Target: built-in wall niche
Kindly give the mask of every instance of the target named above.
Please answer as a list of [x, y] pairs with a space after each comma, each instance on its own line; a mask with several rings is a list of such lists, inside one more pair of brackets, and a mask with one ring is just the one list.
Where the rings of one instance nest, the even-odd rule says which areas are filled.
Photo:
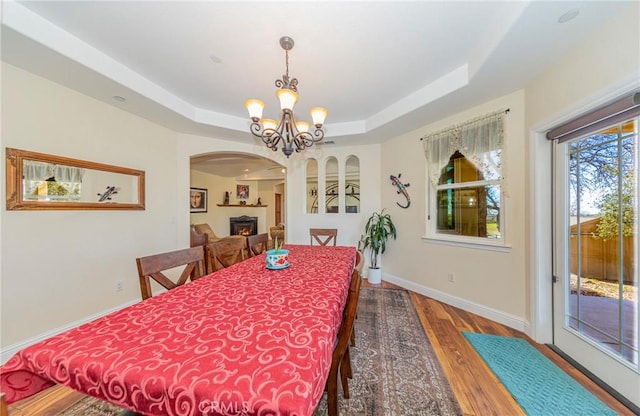
[[[351, 155], [345, 161], [344, 169], [340, 170], [338, 160], [334, 157], [329, 157], [325, 163], [325, 174], [323, 179], [319, 181], [317, 160], [313, 159], [307, 160], [306, 171], [306, 187], [307, 191], [306, 200], [306, 213], [313, 213], [323, 212], [328, 213], [360, 213], [360, 176], [359, 157]], [[324, 209], [319, 212], [319, 207], [324, 196]], [[344, 187], [341, 187], [341, 174], [344, 174]], [[341, 198], [344, 194], [343, 208], [340, 210]], [[324, 190], [324, 195], [320, 194]]]
[[338, 213], [339, 211], [340, 192], [339, 181], [339, 168], [337, 160], [335, 157], [329, 157], [326, 162], [325, 175], [325, 213]]
[[306, 165], [306, 213], [310, 214], [313, 213], [317, 213], [317, 202], [319, 194], [318, 181], [318, 164], [316, 159], [311, 158], [307, 160]]
[[360, 176], [359, 161], [358, 157], [351, 155], [353, 156], [348, 157], [345, 163], [345, 213], [360, 213]]

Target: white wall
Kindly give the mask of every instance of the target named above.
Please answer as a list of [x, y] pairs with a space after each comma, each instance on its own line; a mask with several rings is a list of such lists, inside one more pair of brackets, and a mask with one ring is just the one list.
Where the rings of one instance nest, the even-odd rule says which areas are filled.
[[[288, 198], [287, 203], [289, 218], [287, 222], [287, 234], [289, 243], [310, 244], [309, 228], [338, 228], [337, 244], [356, 246], [360, 236], [363, 232], [366, 221], [373, 211], [379, 210], [381, 185], [380, 178], [380, 145], [365, 145], [363, 146], [337, 147], [324, 146], [320, 151], [306, 153], [295, 166], [289, 169], [287, 178], [288, 194], [300, 195], [300, 197]], [[359, 213], [326, 213], [320, 208], [319, 213], [311, 214], [306, 213], [306, 158], [315, 158], [318, 162], [318, 175], [321, 185], [317, 190], [320, 196], [318, 206], [323, 207], [325, 201], [323, 197], [326, 160], [330, 157], [336, 157], [339, 168], [340, 189], [344, 189], [344, 176], [346, 159], [352, 155], [358, 156], [360, 164], [360, 184], [361, 200]], [[344, 199], [342, 194], [339, 205], [340, 211], [344, 210]]]
[[[637, 86], [640, 78], [640, 30], [637, 23], [639, 3], [630, 1], [628, 9], [596, 29], [588, 38], [529, 85], [525, 89], [444, 119], [410, 133], [386, 141], [382, 146], [382, 204], [393, 217], [399, 230], [398, 240], [390, 242], [383, 260], [384, 279], [524, 331], [540, 342], [551, 342], [550, 270], [549, 157], [549, 145], [541, 135], [545, 130], [599, 105]], [[507, 106], [511, 110], [507, 117], [506, 137], [508, 198], [506, 239], [511, 248], [507, 253], [494, 252], [423, 242], [426, 194], [425, 165], [422, 147], [418, 139], [427, 133]], [[385, 187], [389, 175], [401, 173], [403, 181], [410, 182], [411, 207], [405, 210], [397, 206], [398, 197], [391, 186]], [[452, 284], [447, 281], [448, 272], [455, 272], [458, 280]]]
[[[382, 146], [382, 205], [392, 217], [398, 229], [398, 240], [388, 242], [387, 250], [382, 259], [385, 278], [423, 293], [484, 315], [520, 329], [526, 324], [526, 256], [524, 207], [525, 195], [524, 184], [525, 180], [524, 91], [519, 91], [439, 121], [407, 134], [386, 141]], [[506, 188], [505, 237], [510, 249], [504, 253], [477, 248], [469, 248], [422, 241], [426, 231], [426, 167], [423, 147], [420, 138], [426, 134], [492, 112], [509, 108], [505, 120]], [[388, 176], [402, 174], [402, 182], [411, 184], [407, 189], [411, 198], [411, 206], [406, 209], [400, 208], [397, 203], [405, 204], [404, 200], [390, 180]], [[456, 276], [456, 283], [450, 283], [447, 276], [452, 271]]]
[[[551, 188], [550, 159], [551, 143], [543, 137], [545, 132], [555, 126], [640, 88], [640, 27], [637, 20], [640, 15], [640, 2], [630, 2], [627, 10], [605, 23], [552, 67], [527, 86], [526, 93], [528, 146], [530, 166], [528, 188], [530, 259], [530, 284], [532, 335], [539, 342], [550, 342], [552, 338], [552, 301], [549, 295], [553, 289], [549, 277], [551, 273], [551, 237], [548, 232], [551, 228], [550, 203]], [[640, 407], [640, 376], [630, 368], [625, 371], [611, 371], [620, 364], [602, 353], [597, 361], [593, 359], [594, 348], [585, 343], [578, 351], [572, 350], [572, 358], [586, 367], [636, 405]]]
[[[176, 222], [179, 207], [176, 201], [188, 201], [177, 198], [175, 150], [175, 133], [140, 118], [4, 63], [2, 69], [2, 147], [11, 147], [138, 169], [146, 171], [146, 211], [8, 211], [2, 203], [1, 266], [1, 344], [3, 348], [140, 297], [135, 257], [175, 249], [178, 245]], [[115, 292], [116, 280], [124, 280], [124, 291]], [[3, 196], [5, 184], [2, 179]]]
[[592, 33], [587, 39], [526, 87], [526, 123], [528, 159], [527, 204], [528, 213], [527, 234], [530, 243], [529, 260], [531, 309], [530, 314], [532, 324], [531, 335], [540, 342], [551, 341], [551, 285], [549, 277], [551, 273], [551, 240], [550, 191], [551, 177], [550, 142], [544, 138], [544, 133], [551, 128], [610, 101], [623, 94], [640, 87], [640, 27], [637, 20], [640, 15], [640, 2], [630, 2], [627, 10], [614, 17]]

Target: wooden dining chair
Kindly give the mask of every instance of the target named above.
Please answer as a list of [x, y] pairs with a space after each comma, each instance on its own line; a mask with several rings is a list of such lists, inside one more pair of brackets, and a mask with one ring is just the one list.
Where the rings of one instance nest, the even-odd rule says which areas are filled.
[[234, 236], [223, 238], [217, 241], [213, 241], [208, 244], [209, 250], [210, 261], [213, 271], [215, 271], [234, 265], [246, 259], [245, 253], [247, 249], [246, 237]]
[[267, 233], [262, 233], [264, 234], [260, 234], [252, 235], [247, 237], [247, 247], [248, 255], [251, 257], [257, 256], [267, 250], [268, 248], [269, 237]]
[[338, 385], [338, 373], [340, 375], [343, 392], [345, 398], [349, 398], [348, 378], [352, 377], [352, 372], [349, 348], [350, 335], [352, 331], [357, 308], [361, 285], [361, 278], [357, 270], [353, 270], [352, 279], [349, 291], [343, 314], [343, 319], [338, 333], [337, 340], [332, 356], [331, 366], [327, 383], [328, 405], [328, 412], [329, 416], [338, 416], [338, 410], [337, 391]]
[[204, 258], [204, 273], [207, 274], [213, 272], [210, 262], [209, 248], [208, 244], [209, 240], [209, 234], [205, 233], [200, 233], [196, 230], [193, 224], [190, 228], [190, 247], [199, 247], [203, 250]]
[[[204, 261], [204, 252], [202, 247], [197, 246], [186, 249], [157, 254], [136, 259], [139, 277], [142, 300], [147, 299], [153, 296], [151, 285], [151, 279], [155, 280], [159, 284], [169, 290], [173, 289], [186, 283], [188, 279], [195, 280], [205, 274]], [[174, 269], [184, 267], [178, 279], [174, 283], [165, 273], [169, 270]]]
[[0, 416], [8, 416], [8, 406], [5, 398], [4, 393], [0, 393]]
[[324, 246], [329, 245], [327, 244], [333, 243], [333, 246], [336, 246], [337, 242], [337, 229], [330, 229], [310, 228], [310, 235], [311, 245], [313, 245], [315, 240], [319, 245]]
[[358, 272], [361, 276], [362, 275], [362, 271], [364, 264], [364, 253], [361, 251], [359, 250], [355, 253], [357, 253], [355, 268]]
[[[364, 264], [364, 255], [363, 253], [359, 248], [356, 253], [357, 253], [356, 261], [355, 270], [357, 270], [359, 275], [362, 276], [362, 271]], [[350, 338], [350, 345], [355, 348], [356, 344], [355, 331], [355, 327], [354, 325]], [[357, 318], [357, 313], [356, 315], [356, 320]]]

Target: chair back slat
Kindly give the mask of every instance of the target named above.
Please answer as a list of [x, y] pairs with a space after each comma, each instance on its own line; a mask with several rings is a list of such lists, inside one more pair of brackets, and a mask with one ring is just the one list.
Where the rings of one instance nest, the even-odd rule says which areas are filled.
[[199, 233], [193, 224], [190, 228], [190, 247], [199, 247], [203, 250], [204, 260], [204, 268], [203, 272], [206, 274], [212, 273], [213, 269], [210, 263], [210, 257], [208, 243], [210, 238], [208, 233]]
[[337, 243], [337, 229], [317, 228], [310, 228], [310, 241], [312, 246], [315, 242], [324, 247], [332, 242], [335, 247]]
[[[168, 290], [172, 289], [186, 283], [188, 279], [194, 280], [200, 277], [205, 273], [204, 264], [204, 251], [200, 246], [138, 258], [136, 260], [140, 282], [142, 299], [146, 299], [152, 296], [151, 278], [152, 279]], [[162, 272], [183, 266], [183, 271], [178, 279], [175, 283]]]
[[214, 271], [231, 266], [246, 259], [245, 252], [247, 248], [246, 237], [233, 236], [221, 239], [217, 241], [210, 242], [208, 245], [210, 250], [210, 261]]
[[268, 244], [269, 240], [267, 232], [266, 233], [253, 235], [247, 237], [247, 246], [248, 256], [252, 257], [256, 256], [262, 253], [268, 249]]
[[192, 225], [190, 228], [190, 246], [192, 247], [205, 245], [209, 240], [209, 234], [207, 233], [200, 233], [194, 228], [196, 227]]
[[358, 272], [361, 276], [362, 275], [362, 271], [364, 264], [364, 256], [363, 252], [358, 250], [357, 252], [357, 256], [355, 268]]

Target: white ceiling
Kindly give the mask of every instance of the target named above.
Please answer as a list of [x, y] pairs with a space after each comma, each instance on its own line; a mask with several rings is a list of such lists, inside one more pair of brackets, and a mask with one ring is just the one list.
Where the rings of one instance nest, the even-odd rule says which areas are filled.
[[271, 180], [282, 179], [285, 175], [285, 168], [271, 160], [257, 156], [226, 152], [219, 152], [211, 154], [191, 158], [191, 167], [193, 170], [225, 177], [232, 177], [241, 180]]
[[[242, 103], [247, 98], [259, 98], [266, 102], [265, 116], [276, 117], [277, 105], [274, 82], [284, 74], [284, 52], [277, 41], [285, 34], [295, 39], [295, 46], [289, 55], [289, 75], [298, 78], [300, 99], [295, 113], [306, 120], [309, 107], [319, 105], [329, 108], [325, 138], [335, 142], [334, 146], [380, 142], [478, 104], [522, 88], [607, 19], [631, 3], [611, 1], [440, 1], [316, 2], [175, 1], [2, 1], [2, 60], [178, 131], [252, 143], [256, 140], [248, 131], [248, 117]], [[557, 21], [564, 13], [579, 10], [577, 17], [563, 24]], [[115, 101], [113, 96], [125, 97], [125, 102]]]

